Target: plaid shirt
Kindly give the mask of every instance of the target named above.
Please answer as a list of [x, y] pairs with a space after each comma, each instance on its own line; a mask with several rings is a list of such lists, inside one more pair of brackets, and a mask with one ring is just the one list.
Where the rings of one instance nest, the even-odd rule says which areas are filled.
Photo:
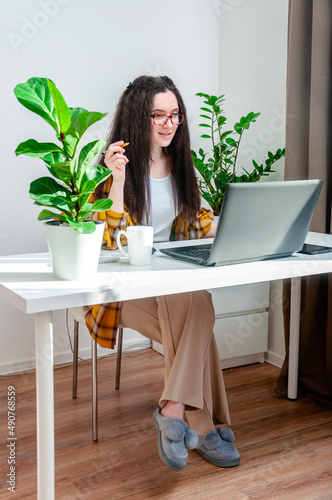
[[[119, 323], [122, 302], [114, 302], [89, 306], [85, 306], [85, 312], [86, 324], [92, 337], [100, 346], [113, 349], [116, 343], [116, 336]], [[214, 217], [212, 211], [201, 208], [193, 225], [189, 225], [180, 212], [173, 222], [170, 237], [171, 241], [202, 238], [209, 230]], [[117, 213], [110, 210], [94, 214], [93, 219], [100, 220], [105, 222], [105, 227], [103, 239], [103, 248], [113, 250], [117, 248], [116, 239], [119, 230], [124, 229], [128, 226], [137, 224], [136, 220], [127, 213]]]

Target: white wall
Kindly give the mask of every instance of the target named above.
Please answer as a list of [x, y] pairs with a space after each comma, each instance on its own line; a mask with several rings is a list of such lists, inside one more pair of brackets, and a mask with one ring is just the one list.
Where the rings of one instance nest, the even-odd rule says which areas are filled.
[[[228, 0], [220, 2], [220, 94], [225, 94], [224, 110], [229, 118], [228, 125], [232, 127], [241, 117], [252, 111], [261, 113], [256, 122], [243, 135], [241, 145], [238, 165], [251, 170], [252, 164], [250, 160], [254, 159], [259, 163], [264, 163], [269, 149], [273, 152], [285, 146], [286, 63], [287, 35], [288, 0]], [[265, 180], [283, 178], [283, 160], [276, 167], [277, 172]]]
[[[28, 186], [33, 179], [46, 173], [42, 162], [28, 157], [15, 157], [14, 151], [19, 142], [31, 138], [43, 141], [53, 141], [52, 129], [17, 102], [13, 92], [14, 85], [34, 76], [44, 76], [53, 79], [71, 106], [83, 106], [91, 110], [110, 112], [109, 117], [99, 124], [89, 133], [88, 140], [105, 135], [118, 97], [128, 83], [140, 74], [167, 74], [175, 80], [187, 104], [193, 147], [205, 144], [198, 129], [200, 99], [194, 96], [196, 92], [225, 93], [227, 99], [225, 106], [231, 124], [243, 114], [252, 110], [263, 112], [256, 125], [252, 143], [244, 146], [257, 149], [258, 160], [264, 146], [284, 146], [283, 129], [285, 94], [287, 0], [160, 0], [129, 0], [125, 2], [100, 0], [2, 0], [0, 22], [2, 37], [1, 67], [5, 69], [0, 84], [2, 118], [0, 125], [2, 160], [2, 177], [0, 199], [0, 255], [45, 251], [46, 243], [41, 223], [37, 221], [38, 209], [28, 197]], [[0, 300], [1, 331], [0, 373], [29, 366], [34, 351], [33, 318], [17, 311]], [[56, 362], [69, 359], [69, 346], [66, 335], [64, 310], [54, 313]], [[87, 334], [82, 343], [83, 351], [90, 344]]]

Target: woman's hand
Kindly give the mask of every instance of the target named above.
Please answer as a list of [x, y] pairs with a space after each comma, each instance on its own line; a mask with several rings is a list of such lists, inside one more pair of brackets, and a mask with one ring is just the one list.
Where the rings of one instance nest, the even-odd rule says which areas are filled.
[[215, 235], [217, 227], [217, 224], [212, 222], [211, 227], [207, 233], [202, 237], [204, 238], [213, 238]]
[[122, 146], [125, 142], [119, 141], [109, 145], [104, 157], [105, 164], [112, 172], [112, 185], [109, 193], [109, 197], [113, 202], [112, 211], [119, 213], [124, 213], [124, 191], [125, 173], [126, 165], [129, 160], [124, 154], [125, 150]]
[[124, 154], [125, 150], [122, 146], [124, 143], [124, 141], [120, 141], [110, 144], [104, 156], [104, 161], [106, 166], [112, 171], [113, 183], [117, 184], [119, 183], [123, 185], [125, 181], [125, 167], [129, 160]]

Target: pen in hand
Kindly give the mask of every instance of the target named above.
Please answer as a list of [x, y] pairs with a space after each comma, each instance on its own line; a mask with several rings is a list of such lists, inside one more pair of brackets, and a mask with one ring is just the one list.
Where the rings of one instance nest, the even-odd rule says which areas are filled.
[[[129, 143], [124, 143], [120, 146], [123, 148], [129, 145]], [[106, 151], [103, 151], [103, 154], [106, 154], [107, 153], [107, 149]], [[113, 153], [116, 154], [116, 153], [117, 152]]]

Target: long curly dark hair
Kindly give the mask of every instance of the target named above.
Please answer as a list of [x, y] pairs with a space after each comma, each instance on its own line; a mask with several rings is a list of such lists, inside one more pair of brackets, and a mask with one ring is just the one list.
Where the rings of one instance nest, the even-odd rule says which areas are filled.
[[[152, 102], [155, 94], [170, 91], [174, 93], [178, 101], [179, 113], [186, 117], [186, 108], [180, 93], [171, 79], [166, 76], [155, 77], [149, 76], [140, 76], [130, 83], [120, 98], [107, 142], [107, 147], [112, 143], [121, 140], [130, 143], [125, 153], [129, 161], [126, 166], [126, 178], [124, 188], [124, 201], [126, 208], [130, 214], [135, 216], [139, 225], [147, 220], [150, 202], [149, 183], [149, 163], [151, 156], [151, 120]], [[186, 118], [178, 128], [172, 141], [165, 151], [169, 160], [175, 202], [178, 210], [183, 213], [189, 222], [193, 221], [200, 207], [200, 195], [191, 155], [189, 131]], [[99, 185], [96, 191], [97, 198], [106, 197], [105, 186]], [[104, 156], [100, 155], [99, 164], [104, 165]]]

